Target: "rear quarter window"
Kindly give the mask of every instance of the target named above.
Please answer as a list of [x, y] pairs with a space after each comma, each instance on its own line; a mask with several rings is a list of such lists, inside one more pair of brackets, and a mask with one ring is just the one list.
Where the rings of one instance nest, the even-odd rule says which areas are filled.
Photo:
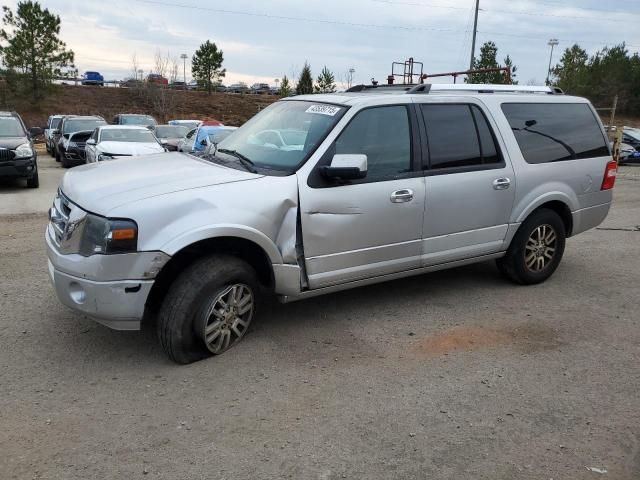
[[532, 164], [536, 164], [599, 157], [610, 156], [610, 150], [601, 129], [600, 125], [588, 104], [581, 103], [571, 104], [547, 103], [540, 104], [528, 103], [504, 103], [502, 109], [509, 123], [526, 162]]

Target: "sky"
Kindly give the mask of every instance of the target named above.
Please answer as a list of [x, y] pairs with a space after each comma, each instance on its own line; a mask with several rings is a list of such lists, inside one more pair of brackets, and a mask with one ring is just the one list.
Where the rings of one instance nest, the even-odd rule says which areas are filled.
[[[224, 51], [225, 84], [264, 82], [274, 85], [276, 79], [297, 77], [305, 61], [309, 62], [315, 78], [325, 64], [335, 74], [338, 84], [346, 82], [349, 68], [354, 68], [353, 83], [369, 83], [372, 77], [384, 83], [393, 62], [413, 58], [424, 63], [424, 73], [437, 73], [468, 69], [469, 64], [475, 0], [325, 0], [318, 2], [295, 0], [135, 0], [41, 0], [40, 4], [61, 17], [61, 37], [74, 52], [78, 70], [99, 70], [108, 80], [132, 77], [134, 54], [139, 67], [147, 73], [153, 70], [157, 51], [180, 62], [180, 78], [183, 72], [180, 54], [188, 54], [186, 77], [190, 79], [190, 58], [199, 45], [209, 39]], [[551, 37], [560, 40], [554, 54], [555, 64], [564, 49], [577, 42], [591, 54], [604, 47], [626, 42], [632, 52], [640, 51], [640, 0], [480, 0], [477, 47], [489, 39], [497, 43], [499, 61], [509, 54], [517, 68], [517, 77], [521, 83], [544, 84], [551, 50], [547, 43]], [[15, 8], [18, 0], [3, 0], [3, 4]]]

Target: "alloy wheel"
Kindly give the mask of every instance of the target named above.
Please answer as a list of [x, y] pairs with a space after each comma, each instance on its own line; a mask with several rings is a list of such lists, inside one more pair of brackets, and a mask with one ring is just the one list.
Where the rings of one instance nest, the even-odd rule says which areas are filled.
[[554, 229], [551, 225], [545, 224], [536, 227], [530, 235], [527, 241], [524, 254], [526, 267], [531, 271], [537, 273], [543, 271], [553, 261], [557, 247], [557, 235]]

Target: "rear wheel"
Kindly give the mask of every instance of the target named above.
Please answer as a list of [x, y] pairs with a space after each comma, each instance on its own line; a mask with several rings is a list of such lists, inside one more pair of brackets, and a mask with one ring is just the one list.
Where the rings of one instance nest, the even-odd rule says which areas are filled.
[[499, 269], [503, 275], [513, 282], [525, 285], [543, 282], [555, 272], [563, 256], [566, 238], [566, 232], [564, 224], [559, 215], [552, 210], [540, 209], [531, 214], [521, 226], [513, 239], [505, 257], [498, 259], [497, 264]]
[[167, 354], [173, 361], [183, 364], [190, 363], [212, 355], [222, 354], [241, 340], [246, 333], [255, 314], [259, 295], [259, 284], [254, 270], [245, 262], [235, 257], [224, 255], [214, 255], [202, 259], [185, 270], [173, 283], [161, 306], [157, 321], [157, 330], [160, 343]]

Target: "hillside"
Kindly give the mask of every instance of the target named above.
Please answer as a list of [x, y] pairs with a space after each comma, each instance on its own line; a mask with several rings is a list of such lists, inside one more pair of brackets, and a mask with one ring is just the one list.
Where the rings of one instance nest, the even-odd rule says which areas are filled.
[[165, 90], [161, 92], [155, 89], [85, 87], [62, 85], [56, 87], [52, 93], [36, 105], [30, 102], [7, 99], [8, 105], [1, 107], [18, 110], [28, 126], [44, 126], [49, 115], [58, 114], [101, 115], [109, 122], [116, 113], [138, 113], [151, 114], [160, 122], [178, 118], [215, 118], [229, 125], [240, 125], [279, 97], [268, 95], [249, 95], [213, 93], [209, 96], [206, 92], [192, 91], [177, 91]]

